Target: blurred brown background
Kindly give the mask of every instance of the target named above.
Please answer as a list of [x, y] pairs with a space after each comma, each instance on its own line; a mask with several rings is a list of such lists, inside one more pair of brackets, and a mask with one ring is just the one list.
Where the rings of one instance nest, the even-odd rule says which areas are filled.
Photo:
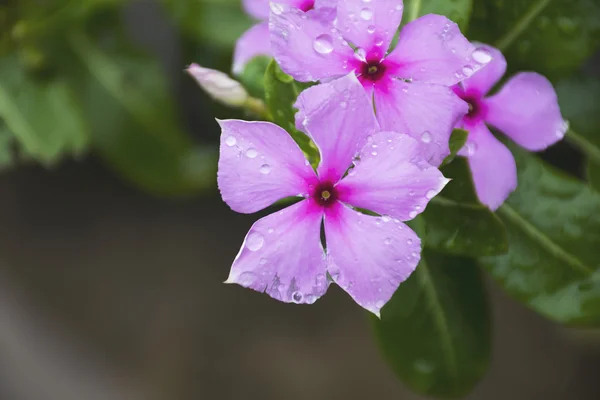
[[[38, 167], [26, 167], [0, 174], [0, 400], [81, 400], [304, 399], [420, 399], [403, 387], [380, 357], [365, 313], [335, 286], [313, 306], [284, 305], [241, 287], [223, 285], [232, 261], [254, 217], [235, 214], [214, 194], [196, 200], [180, 201], [155, 199], [133, 190], [92, 158], [80, 163], [70, 162], [51, 172]], [[494, 319], [494, 357], [489, 373], [468, 399], [570, 399], [600, 399], [600, 333], [568, 331], [544, 320], [508, 298], [490, 281]], [[151, 3], [139, 2], [128, 11], [134, 38], [161, 55], [185, 113], [182, 117], [202, 140], [215, 141], [218, 131], [210, 113], [204, 112], [208, 101], [181, 71], [190, 60], [182, 59], [175, 36]]]

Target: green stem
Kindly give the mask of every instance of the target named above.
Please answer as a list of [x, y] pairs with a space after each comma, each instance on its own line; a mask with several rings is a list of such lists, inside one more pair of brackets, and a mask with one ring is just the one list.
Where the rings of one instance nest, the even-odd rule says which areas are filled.
[[533, 21], [548, 5], [553, 0], [539, 0], [528, 9], [516, 23], [513, 28], [497, 41], [495, 46], [501, 51], [505, 51], [529, 26]]
[[583, 136], [574, 131], [570, 129], [565, 136], [565, 140], [570, 143], [576, 147], [582, 152], [587, 155], [590, 160], [596, 164], [600, 165], [600, 148], [596, 145], [591, 142]]
[[416, 20], [419, 16], [419, 14], [421, 10], [422, 4], [422, 0], [413, 0], [413, 1], [410, 8], [408, 22]]

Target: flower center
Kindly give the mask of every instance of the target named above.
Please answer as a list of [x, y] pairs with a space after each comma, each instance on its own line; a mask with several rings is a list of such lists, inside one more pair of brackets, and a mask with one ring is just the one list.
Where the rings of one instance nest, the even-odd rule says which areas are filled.
[[362, 77], [366, 79], [374, 82], [382, 78], [385, 72], [386, 68], [380, 61], [369, 61], [363, 64], [361, 73]]
[[479, 113], [479, 106], [478, 102], [474, 99], [472, 99], [466, 98], [468, 99], [464, 99], [468, 104], [468, 111], [467, 116], [472, 117], [470, 118], [476, 117]]
[[328, 207], [332, 205], [336, 202], [337, 198], [337, 192], [334, 186], [331, 182], [320, 182], [315, 188], [312, 194], [312, 198], [320, 205], [324, 207]]
[[308, 0], [301, 4], [299, 8], [299, 9], [304, 12], [306, 12], [312, 10], [314, 7], [315, 0]]

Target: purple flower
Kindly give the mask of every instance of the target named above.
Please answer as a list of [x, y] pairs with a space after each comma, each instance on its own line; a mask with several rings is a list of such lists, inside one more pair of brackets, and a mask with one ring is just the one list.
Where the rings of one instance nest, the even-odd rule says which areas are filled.
[[299, 81], [330, 80], [354, 71], [374, 103], [378, 119], [383, 129], [406, 133], [423, 143], [426, 159], [434, 165], [439, 165], [449, 153], [448, 142], [453, 127], [467, 111], [467, 105], [453, 94], [451, 87], [490, 61], [490, 55], [484, 50], [475, 48], [461, 33], [457, 25], [443, 16], [427, 15], [407, 24], [401, 31], [397, 46], [391, 52], [390, 44], [402, 20], [403, 0], [345, 0], [337, 3], [337, 17], [332, 21], [317, 10], [309, 15], [287, 6], [273, 5], [270, 20], [272, 53], [283, 70]]
[[[262, 55], [271, 56], [270, 42], [268, 25], [266, 21], [268, 19], [270, 10], [269, 0], [243, 0], [243, 6], [248, 14], [261, 22], [253, 26], [240, 37], [237, 42], [234, 51], [232, 72], [237, 75], [242, 73], [247, 62], [256, 56]], [[303, 12], [307, 12], [313, 9], [328, 8], [334, 8], [338, 0], [278, 0], [277, 2], [297, 9]]]
[[484, 97], [506, 72], [506, 60], [500, 51], [490, 46], [482, 46], [492, 55], [493, 59], [486, 68], [454, 87], [455, 92], [469, 104], [469, 112], [457, 126], [469, 131], [467, 143], [458, 154], [467, 158], [471, 169], [476, 191], [480, 201], [492, 210], [496, 210], [517, 186], [517, 177], [515, 161], [511, 153], [487, 128], [486, 123], [498, 129], [519, 145], [530, 151], [540, 151], [562, 139], [568, 129], [568, 125], [561, 116], [556, 93], [551, 84], [545, 77], [533, 72], [520, 72], [506, 82], [499, 92], [489, 97]]
[[[401, 221], [413, 219], [448, 182], [437, 168], [431, 166], [422, 159], [418, 142], [406, 135], [380, 130], [367, 96], [353, 73], [330, 83], [314, 86], [301, 93], [296, 104], [305, 132], [313, 139], [320, 151], [321, 161], [315, 173], [298, 146], [284, 130], [270, 122], [220, 121], [222, 130], [218, 176], [219, 188], [223, 199], [233, 210], [243, 213], [256, 212], [285, 197], [298, 196], [303, 199], [294, 205], [260, 219], [251, 227], [233, 264], [227, 283], [235, 283], [265, 293], [280, 301], [311, 304], [325, 293], [331, 280], [343, 288], [361, 306], [377, 315], [398, 287], [415, 269], [420, 259], [420, 241], [416, 234]], [[357, 211], [353, 207], [370, 210], [382, 216], [371, 216]], [[321, 243], [321, 224], [325, 232], [326, 252]]]

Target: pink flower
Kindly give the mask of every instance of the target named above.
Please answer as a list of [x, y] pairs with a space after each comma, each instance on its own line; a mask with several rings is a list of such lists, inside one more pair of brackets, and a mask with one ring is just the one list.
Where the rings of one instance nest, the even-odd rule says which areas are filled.
[[486, 123], [498, 129], [519, 145], [530, 151], [540, 151], [562, 139], [568, 129], [568, 125], [561, 116], [556, 93], [551, 84], [545, 77], [533, 72], [520, 72], [506, 82], [499, 92], [489, 97], [484, 97], [506, 72], [506, 60], [500, 51], [490, 46], [484, 46], [494, 59], [488, 66], [453, 88], [455, 92], [469, 104], [469, 112], [457, 126], [469, 131], [467, 143], [458, 154], [467, 158], [471, 169], [476, 191], [480, 201], [492, 210], [496, 210], [517, 186], [517, 175], [515, 161], [511, 153], [487, 128]]
[[[448, 182], [438, 169], [427, 164], [420, 155], [418, 142], [406, 135], [380, 130], [367, 96], [353, 73], [330, 83], [314, 86], [301, 93], [296, 104], [305, 131], [314, 141], [320, 150], [321, 160], [316, 173], [305, 158], [301, 150], [284, 130], [270, 122], [220, 121], [222, 130], [218, 176], [218, 184], [223, 199], [235, 212], [254, 213], [285, 197], [297, 196], [303, 199], [294, 205], [260, 219], [251, 227], [233, 264], [227, 283], [235, 283], [265, 293], [280, 301], [311, 304], [325, 293], [331, 280], [341, 286], [361, 306], [377, 315], [398, 287], [415, 270], [420, 258], [420, 240], [412, 230], [400, 221], [413, 219]], [[352, 206], [373, 211], [382, 216], [371, 216], [357, 211]], [[321, 224], [325, 231], [326, 251], [321, 241]]]
[[296, 9], [284, 6], [273, 7], [270, 19], [271, 43], [273, 54], [283, 70], [299, 81], [332, 80], [353, 70], [374, 102], [378, 120], [383, 129], [406, 133], [423, 143], [426, 159], [434, 165], [439, 165], [449, 153], [448, 141], [453, 127], [467, 111], [467, 105], [453, 94], [450, 88], [491, 60], [484, 50], [475, 48], [461, 33], [457, 25], [445, 17], [437, 15], [426, 15], [406, 25], [400, 33], [397, 46], [391, 51], [390, 44], [401, 22], [403, 7], [403, 0], [345, 0], [337, 3], [337, 16], [333, 22], [318, 10], [307, 16]]
[[[262, 55], [271, 56], [270, 42], [268, 25], [266, 21], [268, 19], [270, 10], [270, 0], [243, 0], [243, 6], [248, 14], [261, 22], [253, 26], [240, 37], [237, 42], [234, 51], [232, 72], [237, 75], [241, 74], [248, 61], [257, 56]], [[307, 12], [313, 9], [328, 8], [334, 8], [337, 0], [278, 0], [277, 2], [297, 9], [303, 12]]]

